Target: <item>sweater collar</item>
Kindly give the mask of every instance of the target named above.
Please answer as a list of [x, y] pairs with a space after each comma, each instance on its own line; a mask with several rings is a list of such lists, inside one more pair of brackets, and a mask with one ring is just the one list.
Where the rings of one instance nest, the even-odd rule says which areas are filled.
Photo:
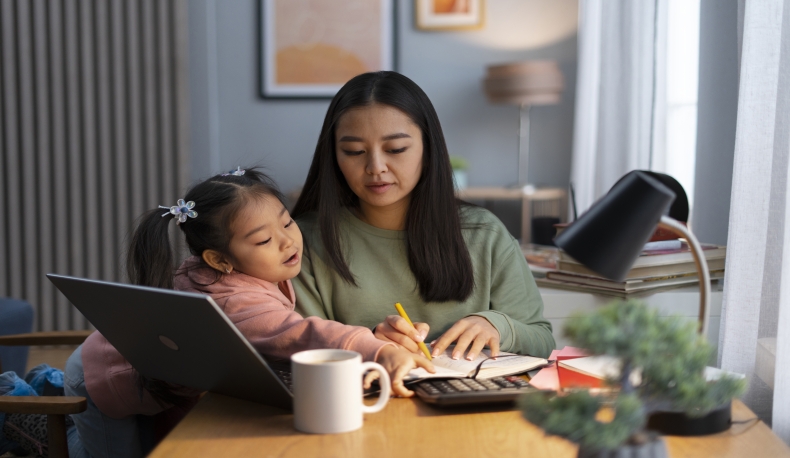
[[343, 207], [340, 214], [341, 218], [346, 221], [352, 226], [362, 231], [375, 236], [389, 239], [400, 240], [406, 240], [406, 231], [382, 229], [371, 225], [362, 221], [347, 207]]

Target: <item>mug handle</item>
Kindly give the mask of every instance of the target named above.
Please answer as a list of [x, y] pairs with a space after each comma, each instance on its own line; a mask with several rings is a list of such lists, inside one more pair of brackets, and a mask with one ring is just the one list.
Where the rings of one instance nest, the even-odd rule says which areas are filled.
[[389, 375], [385, 369], [380, 364], [373, 362], [363, 362], [361, 366], [361, 371], [363, 375], [369, 370], [373, 370], [378, 372], [380, 376], [379, 382], [381, 387], [381, 391], [377, 401], [375, 404], [370, 406], [362, 404], [362, 413], [373, 413], [381, 411], [387, 403], [390, 397], [391, 383]]

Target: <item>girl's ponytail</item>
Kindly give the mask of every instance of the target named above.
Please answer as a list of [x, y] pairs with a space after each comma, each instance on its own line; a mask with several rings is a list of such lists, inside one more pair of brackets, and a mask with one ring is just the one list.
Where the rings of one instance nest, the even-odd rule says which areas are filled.
[[133, 284], [168, 289], [173, 289], [175, 264], [173, 251], [171, 247], [168, 230], [170, 221], [174, 218], [170, 215], [161, 216], [165, 212], [161, 209], [154, 209], [142, 215], [137, 226], [132, 235], [127, 255], [127, 272], [129, 279]]
[[[138, 223], [132, 235], [127, 254], [127, 273], [132, 284], [161, 288], [172, 289], [174, 281], [174, 256], [171, 246], [168, 233], [169, 223], [173, 219], [171, 215], [162, 216], [164, 211], [160, 208], [145, 213], [138, 219]], [[190, 403], [189, 398], [181, 396], [173, 391], [173, 386], [163, 381], [149, 378], [138, 373], [137, 384], [139, 388], [147, 390], [158, 404], [164, 408], [169, 408], [173, 405], [181, 406]]]

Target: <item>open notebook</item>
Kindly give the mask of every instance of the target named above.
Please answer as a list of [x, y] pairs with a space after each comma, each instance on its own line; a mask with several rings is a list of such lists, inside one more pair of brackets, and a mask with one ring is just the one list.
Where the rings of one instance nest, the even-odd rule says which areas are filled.
[[454, 347], [450, 347], [441, 355], [434, 357], [432, 361], [437, 372], [433, 374], [421, 368], [413, 369], [406, 378], [407, 381], [434, 378], [472, 378], [485, 379], [522, 373], [549, 364], [546, 359], [529, 356], [524, 356], [506, 352], [500, 352], [496, 360], [490, 359], [490, 350], [483, 350], [472, 362], [465, 359], [453, 360], [451, 356]]

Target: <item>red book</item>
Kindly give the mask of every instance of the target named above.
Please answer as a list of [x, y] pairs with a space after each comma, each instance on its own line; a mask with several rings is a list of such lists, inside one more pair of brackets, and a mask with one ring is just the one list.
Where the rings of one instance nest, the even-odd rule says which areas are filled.
[[562, 365], [558, 365], [558, 373], [560, 385], [563, 389], [568, 388], [603, 388], [603, 380], [571, 369]]
[[561, 364], [562, 361], [589, 356], [584, 349], [565, 346], [556, 356], [560, 388], [577, 388], [581, 387], [596, 388], [602, 387], [602, 380], [598, 378], [576, 371]]
[[620, 367], [621, 363], [618, 358], [606, 355], [599, 355], [572, 359], [558, 362], [558, 372], [560, 381], [560, 385], [564, 388], [572, 387], [577, 388], [606, 388], [606, 378], [611, 378], [618, 379], [621, 370]]

